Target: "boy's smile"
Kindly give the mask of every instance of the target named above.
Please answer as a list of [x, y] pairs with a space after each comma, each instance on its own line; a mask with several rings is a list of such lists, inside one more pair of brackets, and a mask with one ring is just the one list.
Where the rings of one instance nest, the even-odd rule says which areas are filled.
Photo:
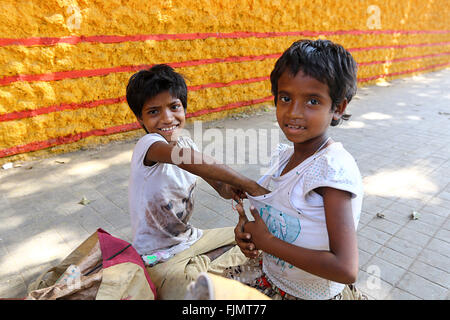
[[328, 85], [319, 81], [312, 77], [306, 75], [300, 70], [294, 77], [287, 69], [281, 76], [278, 81], [277, 103], [276, 114], [279, 125], [288, 140], [296, 144], [313, 147], [325, 139], [326, 132], [331, 122], [334, 117], [340, 117], [344, 110], [337, 106], [335, 112], [331, 111], [332, 100], [329, 94], [329, 90]]
[[146, 101], [143, 107], [141, 117], [138, 119], [141, 125], [150, 133], [158, 133], [164, 137], [169, 142], [178, 140], [177, 132], [185, 126], [185, 112], [181, 101], [177, 98], [172, 96], [169, 91], [164, 91]]

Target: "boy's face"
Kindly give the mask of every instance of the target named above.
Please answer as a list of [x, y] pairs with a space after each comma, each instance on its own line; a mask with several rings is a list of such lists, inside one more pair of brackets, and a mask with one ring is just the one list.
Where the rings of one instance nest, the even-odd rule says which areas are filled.
[[146, 101], [143, 107], [141, 116], [138, 120], [142, 126], [146, 128], [149, 133], [160, 133], [168, 142], [177, 141], [179, 131], [184, 128], [185, 122], [185, 112], [181, 101], [177, 98], [172, 96], [169, 91], [164, 91]]
[[344, 111], [341, 107], [337, 107], [335, 112], [331, 112], [332, 100], [329, 94], [329, 90], [328, 85], [321, 82], [312, 77], [306, 75], [300, 70], [294, 77], [287, 69], [278, 80], [278, 88], [276, 114], [279, 126], [289, 141], [302, 144], [304, 143], [322, 141], [331, 122], [334, 117], [338, 119]]

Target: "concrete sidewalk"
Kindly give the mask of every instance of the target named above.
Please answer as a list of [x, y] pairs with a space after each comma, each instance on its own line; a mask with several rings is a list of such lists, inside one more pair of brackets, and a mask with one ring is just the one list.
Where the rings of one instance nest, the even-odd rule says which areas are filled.
[[[334, 139], [342, 142], [357, 160], [365, 183], [365, 196], [358, 234], [360, 271], [357, 286], [372, 299], [449, 299], [450, 277], [450, 93], [450, 68], [441, 71], [394, 81], [387, 86], [362, 87], [348, 108], [353, 117], [341, 126], [329, 129]], [[39, 273], [56, 264], [99, 227], [118, 237], [131, 242], [131, 228], [128, 214], [127, 191], [130, 158], [136, 140], [109, 144], [92, 150], [84, 150], [37, 161], [22, 163], [20, 167], [0, 171], [0, 298], [19, 298], [26, 296], [26, 287]], [[203, 180], [199, 179], [195, 208], [191, 222], [199, 228], [211, 228], [236, 225], [237, 214], [233, 212], [229, 201], [222, 200]], [[277, 128], [274, 109], [203, 124], [203, 129], [216, 128], [223, 130], [230, 128]], [[260, 176], [260, 165], [230, 165], [255, 180]], [[84, 197], [91, 201], [86, 205], [77, 203]], [[413, 212], [420, 214], [417, 220], [410, 219]], [[255, 152], [252, 146], [247, 152]]]

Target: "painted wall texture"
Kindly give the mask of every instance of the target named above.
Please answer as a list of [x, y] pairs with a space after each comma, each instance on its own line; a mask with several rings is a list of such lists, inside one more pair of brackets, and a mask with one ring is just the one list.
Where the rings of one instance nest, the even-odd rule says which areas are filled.
[[207, 0], [2, 0], [0, 8], [0, 134], [0, 163], [24, 159], [28, 156], [44, 156], [52, 153], [71, 151], [86, 145], [94, 145], [143, 133], [125, 102], [125, 87], [130, 76], [136, 71], [158, 63], [168, 63], [185, 76], [190, 90], [188, 113], [188, 119], [211, 119], [223, 117], [232, 112], [272, 104], [269, 75], [277, 58], [293, 41], [304, 38], [325, 38], [340, 43], [352, 53], [359, 65], [358, 78], [359, 86], [445, 68], [450, 65], [450, 31], [449, 24], [450, 8], [448, 0], [241, 0], [237, 1]]

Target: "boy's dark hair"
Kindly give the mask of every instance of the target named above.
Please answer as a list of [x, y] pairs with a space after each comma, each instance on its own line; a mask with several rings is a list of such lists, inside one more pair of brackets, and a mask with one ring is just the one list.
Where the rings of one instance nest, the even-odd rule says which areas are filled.
[[[357, 90], [357, 65], [351, 54], [340, 45], [327, 40], [301, 40], [293, 43], [282, 55], [277, 61], [273, 70], [270, 75], [271, 89], [276, 105], [277, 101], [278, 85], [278, 80], [285, 71], [289, 70], [291, 74], [295, 76], [300, 70], [305, 74], [312, 77], [321, 82], [328, 85], [329, 89], [329, 93], [332, 100], [332, 111], [345, 99], [350, 102]], [[343, 114], [340, 120], [332, 120], [331, 126], [337, 126], [341, 121], [341, 119], [346, 120], [350, 118], [350, 114]]]
[[141, 70], [130, 77], [126, 90], [126, 99], [129, 106], [137, 118], [142, 116], [142, 109], [146, 101], [164, 91], [169, 91], [172, 96], [181, 100], [185, 113], [187, 108], [187, 87], [184, 78], [171, 67], [164, 64], [157, 64], [146, 70]]

